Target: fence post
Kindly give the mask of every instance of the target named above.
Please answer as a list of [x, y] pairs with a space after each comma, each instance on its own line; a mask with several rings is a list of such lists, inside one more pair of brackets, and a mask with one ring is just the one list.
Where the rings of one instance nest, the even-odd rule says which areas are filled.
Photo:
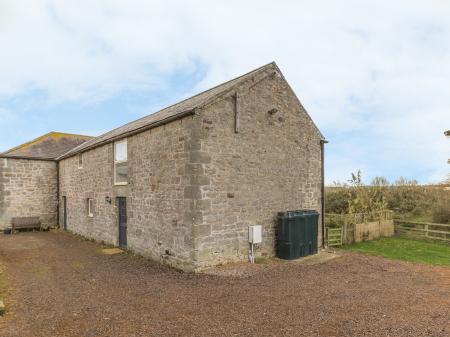
[[429, 235], [429, 225], [427, 224], [426, 223], [424, 227], [425, 233], [425, 237], [428, 237]]
[[[382, 220], [382, 218], [383, 216], [379, 216], [378, 219], [378, 237], [382, 237], [382, 222], [384, 222], [384, 220]], [[380, 213], [378, 214], [380, 215]], [[383, 214], [382, 212], [381, 214]], [[384, 234], [384, 231], [383, 232]]]
[[342, 237], [343, 235], [343, 241], [347, 244], [348, 244], [347, 237], [348, 220], [347, 215], [344, 216], [343, 234]]

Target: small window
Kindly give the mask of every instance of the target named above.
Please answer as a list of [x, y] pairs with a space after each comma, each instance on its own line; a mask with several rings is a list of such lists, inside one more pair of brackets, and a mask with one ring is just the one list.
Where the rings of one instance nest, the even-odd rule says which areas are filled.
[[8, 166], [8, 160], [9, 159], [5, 158], [3, 160], [3, 168], [7, 168]]
[[88, 201], [88, 215], [89, 217], [93, 217], [94, 215], [93, 203], [93, 199], [89, 198]]
[[127, 153], [127, 140], [122, 141], [114, 143], [114, 185], [126, 185], [128, 182], [128, 176]]
[[79, 154], [78, 155], [78, 167], [79, 169], [83, 168], [83, 154], [81, 153]]

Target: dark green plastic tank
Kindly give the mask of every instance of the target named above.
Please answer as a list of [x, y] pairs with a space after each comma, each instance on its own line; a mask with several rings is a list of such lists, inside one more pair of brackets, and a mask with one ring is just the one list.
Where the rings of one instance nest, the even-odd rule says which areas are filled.
[[277, 256], [282, 259], [291, 260], [310, 255], [316, 254], [318, 251], [318, 227], [319, 213], [313, 210], [299, 210], [297, 211], [293, 211], [283, 212], [278, 214], [278, 223], [277, 252]]

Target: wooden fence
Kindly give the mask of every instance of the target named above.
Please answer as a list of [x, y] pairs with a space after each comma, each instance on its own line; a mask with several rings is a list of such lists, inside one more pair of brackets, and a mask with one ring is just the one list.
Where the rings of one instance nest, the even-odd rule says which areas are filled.
[[399, 220], [394, 220], [395, 233], [400, 235], [422, 239], [424, 239], [447, 243], [450, 244], [450, 224], [442, 224], [422, 222], [416, 222], [404, 220]]
[[345, 214], [325, 214], [325, 222], [327, 229], [327, 238], [328, 246], [335, 246], [376, 239], [381, 236], [392, 236], [394, 233], [393, 216], [393, 212], [389, 210], [382, 210], [382, 211], [367, 213]]

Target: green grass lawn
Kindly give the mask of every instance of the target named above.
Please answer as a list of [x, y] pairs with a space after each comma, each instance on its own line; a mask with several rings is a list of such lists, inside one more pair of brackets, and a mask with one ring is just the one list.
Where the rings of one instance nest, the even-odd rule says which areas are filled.
[[439, 265], [450, 266], [450, 246], [403, 238], [393, 237], [388, 238], [382, 238], [377, 240], [349, 245], [343, 246], [342, 249], [365, 253], [373, 255], [382, 256], [387, 258], [413, 262]]

